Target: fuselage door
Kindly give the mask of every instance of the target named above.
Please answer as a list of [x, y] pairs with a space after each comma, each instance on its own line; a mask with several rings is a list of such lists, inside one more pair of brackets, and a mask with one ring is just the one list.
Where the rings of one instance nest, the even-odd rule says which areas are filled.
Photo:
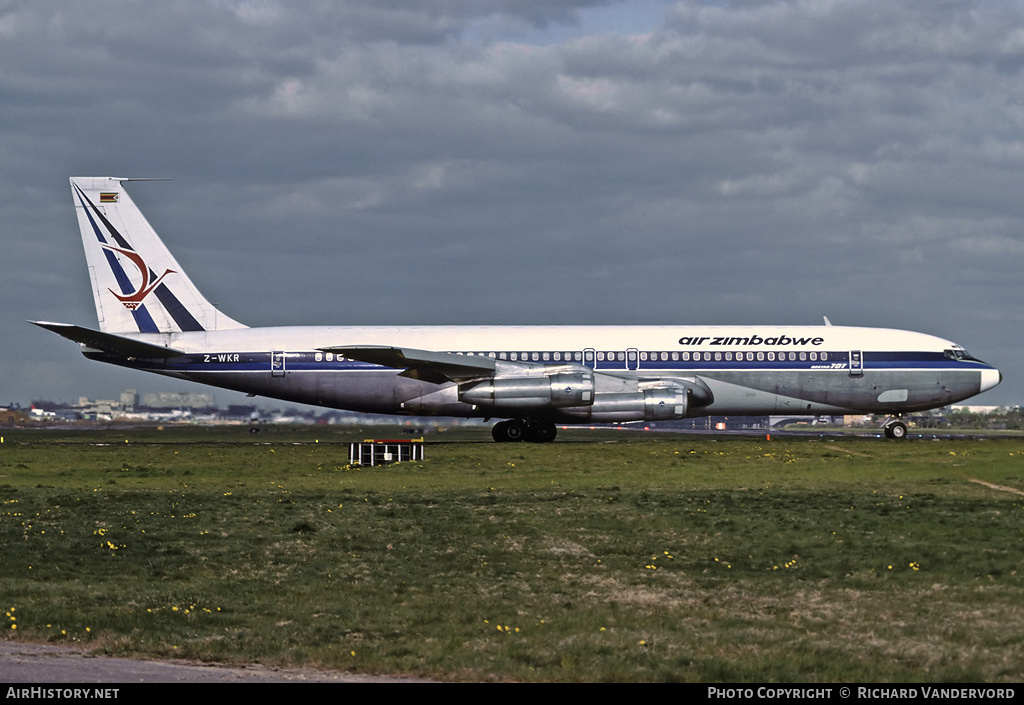
[[862, 376], [864, 371], [863, 362], [863, 355], [862, 351], [850, 351], [849, 358], [850, 363], [849, 366], [849, 374], [853, 377], [858, 377]]
[[281, 377], [285, 376], [285, 353], [282, 351], [271, 352], [271, 371], [272, 377]]
[[627, 370], [637, 370], [639, 366], [639, 353], [637, 349], [633, 348], [629, 348], [626, 353]]
[[596, 364], [596, 353], [595, 349], [591, 348], [586, 348], [583, 353], [583, 365], [589, 368], [594, 369]]

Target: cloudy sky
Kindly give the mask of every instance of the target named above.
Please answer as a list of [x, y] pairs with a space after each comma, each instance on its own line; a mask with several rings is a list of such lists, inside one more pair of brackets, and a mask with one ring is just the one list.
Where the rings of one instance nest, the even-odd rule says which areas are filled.
[[[1004, 372], [1005, 381], [977, 403], [1024, 404], [1024, 117], [1024, 15], [1019, 2], [942, 0], [639, 0], [244, 1], [0, 0], [0, 293], [0, 402], [116, 396], [123, 389], [200, 391], [201, 387], [91, 363], [69, 342], [23, 322], [38, 319], [96, 325], [68, 183], [69, 175], [172, 177], [174, 181], [131, 184], [131, 193], [199, 287], [229, 315], [250, 325], [460, 323], [819, 324], [825, 314], [835, 323], [921, 330], [957, 341]], [[238, 399], [217, 391], [221, 404]]]

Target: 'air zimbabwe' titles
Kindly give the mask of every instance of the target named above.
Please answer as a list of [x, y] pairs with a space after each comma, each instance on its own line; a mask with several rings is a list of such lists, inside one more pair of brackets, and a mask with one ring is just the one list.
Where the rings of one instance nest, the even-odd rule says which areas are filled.
[[823, 345], [824, 337], [790, 337], [785, 335], [763, 338], [757, 335], [744, 337], [714, 336], [692, 336], [679, 338], [678, 344], [686, 346], [697, 346], [701, 345], [718, 346], [756, 346], [760, 345], [773, 346], [806, 346], [811, 345], [818, 346]]

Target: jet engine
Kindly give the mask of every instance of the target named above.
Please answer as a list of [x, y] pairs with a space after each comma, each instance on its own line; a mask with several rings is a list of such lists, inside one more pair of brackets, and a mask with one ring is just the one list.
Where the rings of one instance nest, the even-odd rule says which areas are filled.
[[558, 408], [590, 405], [594, 398], [594, 379], [592, 374], [584, 372], [563, 372], [541, 377], [499, 377], [475, 383], [459, 390], [459, 399], [463, 402], [493, 409], [497, 412], [544, 408]]
[[654, 421], [686, 418], [689, 405], [689, 397], [688, 390], [682, 387], [670, 386], [644, 389], [634, 392], [602, 393], [595, 395], [593, 405], [560, 409], [557, 416], [571, 421], [608, 422]]

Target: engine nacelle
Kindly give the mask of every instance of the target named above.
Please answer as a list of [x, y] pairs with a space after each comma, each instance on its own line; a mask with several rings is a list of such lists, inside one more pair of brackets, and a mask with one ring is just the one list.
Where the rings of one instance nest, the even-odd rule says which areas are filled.
[[668, 420], [685, 418], [688, 410], [688, 392], [684, 389], [673, 387], [669, 388], [652, 388], [644, 391], [644, 421]]
[[499, 410], [514, 410], [548, 408], [558, 408], [590, 405], [594, 399], [594, 380], [592, 374], [571, 372], [539, 377], [516, 377], [496, 378], [479, 382], [459, 391], [459, 398], [462, 402]]
[[666, 387], [662, 388], [651, 388], [636, 392], [596, 394], [593, 405], [586, 407], [560, 409], [559, 418], [577, 421], [606, 422], [651, 421], [681, 419], [687, 416], [689, 398], [687, 390], [677, 387]]

